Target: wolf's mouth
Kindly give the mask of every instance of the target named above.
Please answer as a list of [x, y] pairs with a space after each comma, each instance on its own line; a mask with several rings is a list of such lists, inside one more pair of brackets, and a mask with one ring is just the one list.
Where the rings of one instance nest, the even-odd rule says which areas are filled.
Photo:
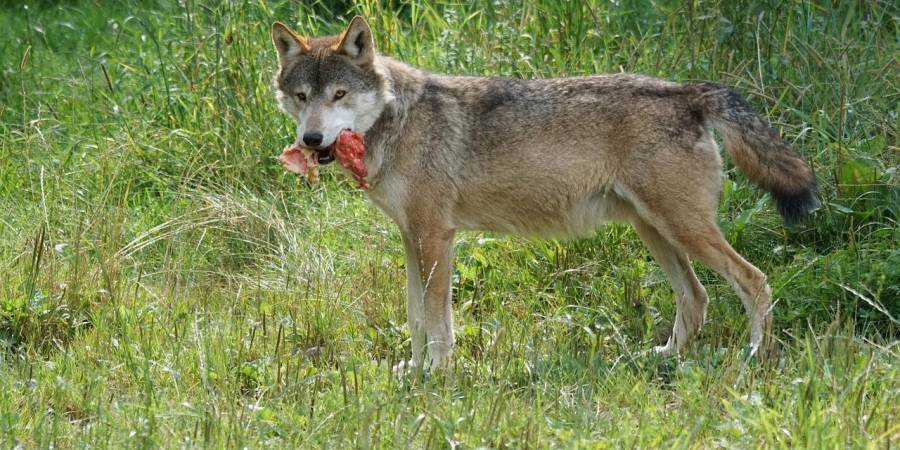
[[337, 138], [331, 145], [321, 148], [312, 148], [294, 143], [284, 148], [278, 158], [279, 163], [288, 171], [300, 175], [305, 175], [312, 184], [318, 179], [318, 166], [327, 164], [337, 160], [344, 169], [350, 171], [360, 188], [365, 189], [370, 188], [367, 181], [368, 169], [364, 160], [366, 151], [363, 135], [346, 129], [341, 131]]
[[317, 162], [321, 165], [325, 165], [330, 163], [334, 161], [335, 157], [331, 151], [331, 147], [323, 149], [316, 149], [317, 158]]
[[335, 161], [335, 157], [332, 151], [335, 144], [332, 144], [327, 147], [321, 148], [316, 148], [304, 147], [315, 152], [318, 164], [321, 165], [325, 165]]

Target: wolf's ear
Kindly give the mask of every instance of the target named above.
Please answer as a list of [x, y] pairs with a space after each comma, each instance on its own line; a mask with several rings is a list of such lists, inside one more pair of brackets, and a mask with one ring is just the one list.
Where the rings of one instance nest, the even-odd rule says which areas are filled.
[[352, 19], [347, 28], [341, 35], [335, 49], [338, 53], [348, 56], [356, 65], [365, 65], [373, 63], [375, 54], [374, 43], [371, 30], [364, 18], [360, 16], [357, 16]]
[[275, 47], [278, 52], [280, 64], [284, 66], [288, 58], [294, 55], [310, 51], [310, 47], [306, 39], [297, 35], [281, 22], [275, 22], [272, 26], [272, 39]]

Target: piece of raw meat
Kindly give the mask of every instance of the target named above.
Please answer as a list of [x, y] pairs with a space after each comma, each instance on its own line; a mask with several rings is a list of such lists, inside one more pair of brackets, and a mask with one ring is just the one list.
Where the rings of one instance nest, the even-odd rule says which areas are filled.
[[[360, 188], [367, 189], [369, 185], [365, 178], [368, 174], [368, 169], [364, 162], [365, 150], [363, 135], [345, 128], [340, 134], [329, 149], [334, 158], [346, 169], [350, 171], [353, 177], [357, 181]], [[318, 181], [319, 154], [314, 150], [298, 145], [291, 145], [284, 148], [278, 159], [282, 166], [287, 170], [294, 173], [306, 176], [312, 184]]]
[[315, 151], [307, 148], [295, 145], [289, 145], [283, 149], [282, 153], [278, 159], [282, 166], [287, 170], [294, 173], [306, 176], [312, 184], [318, 181], [318, 157]]
[[348, 129], [346, 129], [341, 132], [336, 141], [332, 150], [336, 159], [344, 168], [349, 170], [354, 178], [359, 184], [360, 188], [365, 189], [369, 187], [368, 183], [365, 178], [368, 174], [368, 169], [364, 162], [365, 150], [364, 140], [362, 135]]

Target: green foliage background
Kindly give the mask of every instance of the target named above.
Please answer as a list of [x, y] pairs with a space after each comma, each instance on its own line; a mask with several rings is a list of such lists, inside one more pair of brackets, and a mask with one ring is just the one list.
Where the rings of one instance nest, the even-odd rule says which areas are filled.
[[[898, 340], [900, 301], [898, 102], [900, 98], [900, 12], [894, 2], [742, 1], [398, 1], [322, 2], [45, 0], [0, 2], [0, 287], [0, 441], [7, 446], [244, 446], [507, 447], [682, 446], [889, 447], [900, 439]], [[611, 225], [589, 239], [563, 243], [470, 233], [459, 236], [454, 290], [459, 345], [450, 378], [402, 379], [391, 376], [391, 366], [408, 353], [402, 256], [398, 233], [345, 176], [330, 168], [316, 187], [283, 172], [272, 158], [293, 137], [288, 118], [276, 110], [271, 83], [276, 61], [268, 35], [271, 21], [281, 20], [310, 35], [337, 33], [354, 13], [368, 17], [381, 52], [436, 72], [536, 78], [631, 70], [674, 80], [711, 80], [734, 85], [811, 162], [819, 177], [822, 206], [805, 225], [785, 229], [766, 198], [729, 166], [719, 210], [722, 227], [734, 247], [768, 274], [778, 303], [774, 311], [780, 354], [767, 366], [745, 358], [746, 325], [739, 301], [726, 283], [698, 266], [712, 298], [707, 323], [697, 345], [679, 360], [659, 360], [643, 352], [666, 337], [675, 310], [666, 278], [628, 227]]]

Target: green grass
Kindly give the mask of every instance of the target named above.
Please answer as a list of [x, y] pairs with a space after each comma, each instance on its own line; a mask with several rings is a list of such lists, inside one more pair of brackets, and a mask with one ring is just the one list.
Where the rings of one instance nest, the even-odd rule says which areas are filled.
[[[0, 447], [496, 447], [729, 447], [890, 448], [900, 443], [900, 182], [897, 132], [900, 125], [900, 12], [895, 2], [743, 1], [644, 2], [452, 1], [269, 2], [42, 1], [0, 3], [0, 300]], [[330, 168], [316, 187], [283, 172], [272, 157], [293, 137], [289, 119], [276, 109], [271, 81], [277, 60], [268, 35], [270, 22], [281, 20], [308, 34], [334, 33], [356, 13], [368, 16], [381, 51], [433, 71], [535, 78], [626, 70], [678, 80], [705, 79], [734, 85], [812, 163], [820, 179], [822, 207], [807, 224], [785, 229], [767, 199], [729, 166], [719, 211], [723, 230], [738, 250], [768, 274], [776, 297], [777, 356], [764, 366], [746, 357], [747, 328], [740, 302], [725, 282], [698, 266], [712, 298], [707, 322], [697, 345], [679, 359], [659, 359], [643, 353], [666, 337], [675, 311], [669, 284], [629, 227], [613, 225], [582, 241], [558, 242], [468, 233], [459, 236], [454, 287], [458, 345], [450, 377], [396, 379], [390, 367], [409, 352], [402, 251], [397, 230], [345, 176]]]

